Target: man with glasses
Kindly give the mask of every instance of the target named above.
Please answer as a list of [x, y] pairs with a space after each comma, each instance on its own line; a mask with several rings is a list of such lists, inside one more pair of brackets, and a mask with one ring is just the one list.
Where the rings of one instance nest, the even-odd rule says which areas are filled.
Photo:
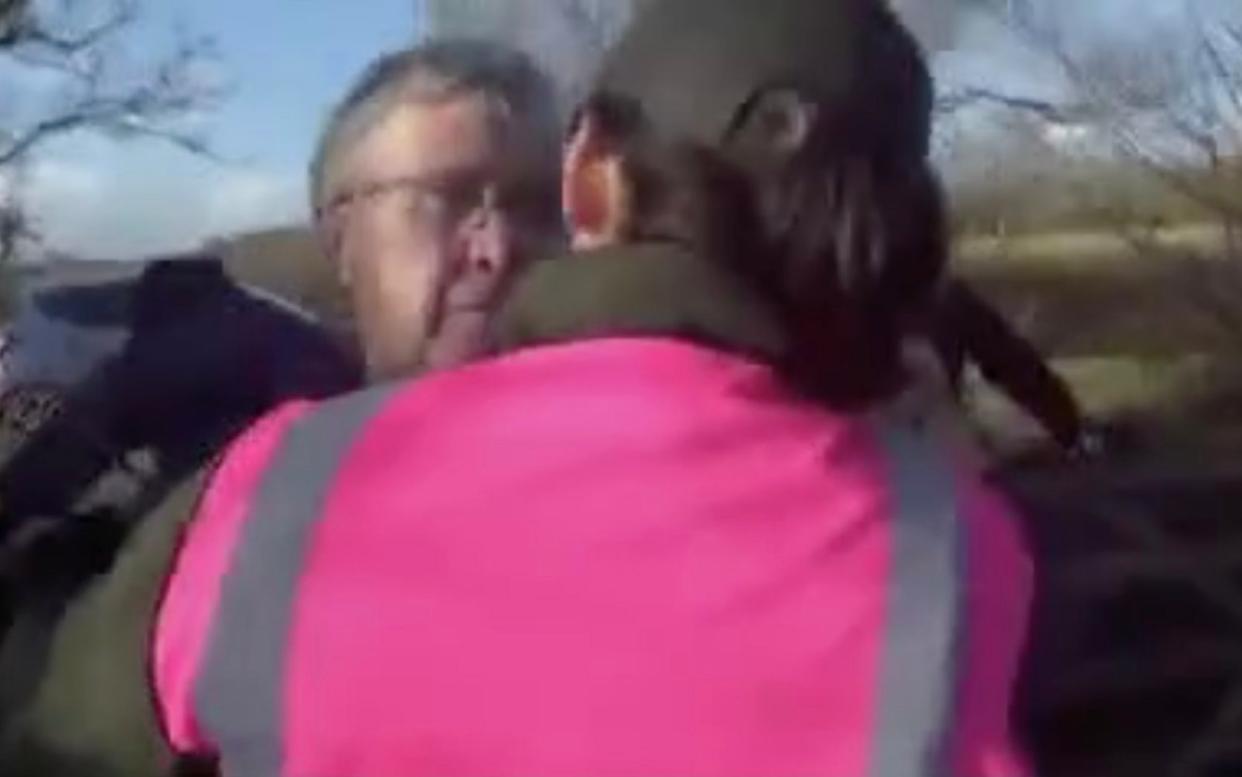
[[317, 231], [350, 294], [368, 372], [373, 380], [391, 379], [422, 369], [453, 366], [478, 354], [487, 317], [512, 271], [555, 235], [560, 222], [556, 192], [559, 148], [554, 96], [549, 83], [523, 55], [496, 46], [466, 41], [444, 41], [387, 55], [371, 66], [330, 117], [311, 168], [311, 193]]
[[[369, 379], [382, 382], [463, 363], [482, 353], [488, 318], [514, 271], [557, 238], [559, 227], [558, 187], [559, 131], [552, 88], [525, 56], [504, 48], [472, 41], [433, 42], [379, 58], [330, 116], [309, 172], [316, 230], [349, 293]], [[0, 775], [155, 775], [214, 772], [212, 764], [175, 763], [159, 725], [149, 681], [152, 622], [176, 553], [202, 490], [202, 476], [185, 483], [127, 542], [112, 569], [80, 597], [57, 626], [45, 671], [29, 701], [0, 730]], [[0, 644], [0, 675], [5, 675], [4, 645]]]

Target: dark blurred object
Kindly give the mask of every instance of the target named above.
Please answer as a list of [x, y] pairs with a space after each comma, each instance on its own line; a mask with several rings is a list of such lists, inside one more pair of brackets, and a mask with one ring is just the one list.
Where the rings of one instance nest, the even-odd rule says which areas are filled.
[[204, 464], [254, 419], [286, 399], [327, 397], [354, 389], [363, 381], [360, 363], [339, 346], [336, 337], [301, 310], [233, 283], [213, 256], [158, 261], [149, 265], [131, 291], [128, 315], [131, 333], [119, 353], [102, 362], [68, 392], [59, 411], [37, 427], [0, 472], [0, 687], [0, 730], [8, 713], [20, 707], [47, 655], [52, 626], [75, 594], [109, 566], [132, 525], [184, 477]]
[[[362, 365], [349, 352], [342, 334], [318, 323], [338, 320], [341, 309], [327, 306], [332, 277], [301, 241], [287, 246], [260, 242], [249, 251], [230, 251], [228, 273], [213, 250], [194, 257], [158, 259], [144, 263], [59, 262], [23, 271], [18, 315], [5, 326], [0, 357], [0, 739], [8, 716], [21, 707], [42, 673], [56, 625], [67, 605], [113, 563], [116, 552], [139, 519], [191, 470], [197, 469], [255, 417], [287, 398], [329, 396], [359, 386]], [[280, 249], [269, 263], [268, 249]]]
[[0, 543], [6, 532], [30, 517], [71, 515], [95, 483], [112, 470], [128, 471], [127, 454], [146, 450], [156, 463], [155, 492], [200, 465], [254, 418], [283, 401], [298, 397], [319, 398], [349, 391], [361, 384], [361, 367], [314, 318], [276, 300], [263, 298], [232, 282], [214, 255], [156, 261], [148, 266], [135, 285], [130, 310], [131, 333], [120, 353], [101, 364], [68, 393], [63, 411], [29, 439], [0, 474]]
[[1136, 432], [1122, 422], [1104, 423], [1096, 421], [1088, 421], [1083, 423], [1078, 437], [1075, 443], [1067, 452], [1072, 461], [1081, 462], [1092, 462], [1109, 457], [1114, 458], [1135, 452], [1139, 445]]
[[127, 532], [126, 527], [109, 514], [80, 515], [71, 521], [60, 518], [26, 520], [0, 548], [0, 679], [0, 732], [10, 715], [33, 690], [50, 647], [51, 627], [82, 586], [108, 569]]
[[1084, 422], [1079, 406], [1068, 385], [1048, 365], [1039, 351], [1008, 324], [1004, 317], [961, 280], [951, 280], [939, 300], [932, 317], [931, 335], [955, 390], [959, 392], [967, 363], [973, 363], [984, 379], [995, 386], [1044, 427], [1061, 449], [1066, 452], [1087, 451], [1095, 441], [1084, 437]]
[[1114, 461], [1113, 455], [1114, 445], [1106, 459], [1082, 463], [1061, 462], [1001, 474], [1006, 489], [1020, 502], [1039, 569], [1026, 665], [1016, 714], [1036, 757], [1036, 773], [1066, 777], [1200, 777], [1242, 774], [1242, 707], [1242, 534], [1242, 468], [1234, 461], [1206, 467], [1204, 461], [1165, 459]]
[[131, 317], [132, 297], [135, 285], [134, 281], [122, 279], [86, 285], [75, 285], [56, 287], [41, 290], [34, 293], [35, 303], [48, 316], [80, 327], [96, 329], [122, 327], [127, 325]]

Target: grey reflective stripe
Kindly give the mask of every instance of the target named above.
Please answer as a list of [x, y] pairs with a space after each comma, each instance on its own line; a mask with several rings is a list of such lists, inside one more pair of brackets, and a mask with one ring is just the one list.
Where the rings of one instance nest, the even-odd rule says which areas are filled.
[[288, 635], [296, 592], [310, 538], [323, 512], [324, 502], [342, 460], [363, 426], [377, 413], [394, 390], [384, 387], [322, 404], [290, 427], [263, 475], [238, 540], [213, 621], [204, 662], [195, 681], [195, 710], [210, 740], [219, 748], [224, 774], [228, 777], [278, 777], [283, 764], [283, 695]]
[[889, 463], [894, 502], [892, 534], [893, 550], [886, 629], [881, 668], [877, 718], [873, 738], [870, 777], [946, 777], [951, 774], [949, 757], [959, 673], [958, 640], [965, 635], [966, 529], [958, 514], [955, 479], [944, 446], [907, 425], [890, 422], [880, 428]]

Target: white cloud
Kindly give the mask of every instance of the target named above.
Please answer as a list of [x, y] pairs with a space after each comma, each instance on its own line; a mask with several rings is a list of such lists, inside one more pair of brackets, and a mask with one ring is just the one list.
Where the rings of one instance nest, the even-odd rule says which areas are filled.
[[33, 202], [37, 208], [48, 203], [50, 198], [57, 200], [96, 198], [100, 195], [104, 182], [98, 171], [87, 166], [67, 161], [51, 159], [37, 161], [30, 166], [26, 182], [32, 194]]
[[959, 22], [959, 0], [890, 0], [891, 5], [929, 53], [936, 53], [952, 47]]
[[217, 176], [206, 193], [206, 215], [204, 228], [209, 235], [227, 234], [241, 230], [250, 230], [277, 223], [297, 222], [306, 218], [305, 184], [300, 177], [281, 176], [266, 172], [248, 171], [236, 171]]
[[1067, 124], [1053, 123], [1045, 126], [1042, 133], [1043, 140], [1057, 150], [1066, 153], [1087, 150], [1100, 147], [1101, 143], [1096, 127], [1086, 124]]
[[304, 184], [301, 173], [212, 164], [167, 149], [148, 147], [121, 148], [103, 143], [76, 143], [30, 165], [25, 184], [25, 195], [49, 247], [87, 258], [130, 258], [194, 248], [211, 237], [300, 221], [305, 218]]

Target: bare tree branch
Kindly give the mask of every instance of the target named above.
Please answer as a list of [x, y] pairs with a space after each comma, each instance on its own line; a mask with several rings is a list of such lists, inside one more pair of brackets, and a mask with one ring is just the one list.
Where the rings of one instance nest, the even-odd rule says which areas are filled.
[[16, 256], [19, 248], [23, 242], [38, 241], [38, 234], [25, 211], [14, 205], [0, 205], [0, 266], [9, 264]]
[[136, 0], [116, 0], [104, 19], [80, 31], [64, 31], [52, 29], [45, 23], [36, 18], [32, 18], [23, 29], [19, 43], [25, 46], [53, 49], [63, 55], [70, 55], [91, 48], [131, 24], [137, 19], [139, 7]]
[[21, 33], [29, 12], [29, 0], [0, 0], [0, 48], [9, 47], [20, 39]]
[[1072, 108], [1058, 105], [1050, 101], [1008, 94], [984, 87], [965, 87], [946, 94], [937, 100], [936, 110], [943, 113], [951, 113], [973, 105], [987, 104], [1031, 114], [1051, 123], [1064, 124], [1074, 123], [1076, 111]]
[[1242, 151], [1242, 25], [1221, 24], [1219, 30], [1220, 36], [1216, 39], [1205, 33], [1201, 35], [1205, 42], [1205, 52], [1210, 68], [1210, 75], [1214, 83], [1219, 84], [1227, 102], [1227, 109], [1233, 113], [1234, 125], [1234, 139]]
[[[0, 58], [20, 67], [45, 71], [57, 79], [59, 96], [23, 122], [11, 116], [8, 127], [0, 124], [0, 170], [12, 179], [11, 172], [53, 139], [78, 131], [90, 131], [121, 140], [147, 138], [169, 143], [186, 152], [213, 159], [217, 158], [203, 137], [185, 125], [186, 116], [216, 107], [223, 95], [221, 88], [203, 80], [203, 66], [215, 60], [213, 41], [204, 38], [183, 40], [168, 56], [143, 72], [119, 72], [115, 65], [116, 46], [140, 15], [140, 0], [98, 0], [62, 3], [58, 9], [35, 4], [32, 0], [0, 0]], [[5, 202], [0, 203], [0, 234], [6, 254], [11, 255], [17, 242], [36, 237], [14, 191], [9, 191]]]
[[74, 110], [37, 123], [0, 147], [0, 167], [5, 167], [28, 155], [38, 146], [62, 135], [85, 128], [90, 128], [114, 135], [134, 137], [139, 136], [163, 140], [194, 154], [216, 159], [215, 155], [205, 141], [191, 134], [159, 126], [150, 117], [188, 110], [194, 105], [186, 100], [170, 100], [161, 104], [151, 94], [138, 94], [126, 99], [114, 100], [104, 99], [81, 104]]
[[1032, 117], [1045, 125], [1072, 124], [1090, 127], [1112, 157], [1139, 171], [1194, 208], [1195, 218], [1205, 218], [1219, 229], [1220, 240], [1207, 255], [1181, 246], [1166, 246], [1157, 228], [1146, 226], [1131, 213], [1116, 214], [1111, 227], [1138, 256], [1175, 261], [1185, 269], [1185, 298], [1236, 342], [1242, 345], [1242, 23], [1189, 13], [1185, 39], [1155, 37], [1140, 43], [1118, 39], [1103, 40], [1085, 51], [1069, 49], [1059, 24], [1029, 0], [974, 0], [975, 4], [1007, 24], [1030, 49], [1043, 55], [1063, 73], [1070, 89], [1063, 99], [1046, 100], [979, 87], [962, 88], [944, 96], [937, 105], [944, 112], [981, 104]]
[[199, 155], [212, 156], [209, 149], [202, 139], [163, 124], [197, 108], [213, 106], [219, 95], [187, 81], [185, 69], [196, 61], [197, 53], [188, 48], [159, 68], [147, 83], [121, 94], [95, 94], [85, 97], [63, 111], [30, 126], [7, 139], [0, 139], [0, 167], [6, 166], [30, 153], [38, 146], [56, 137], [81, 129], [90, 128], [118, 135], [150, 137], [167, 141], [183, 149]]
[[572, 28], [576, 30], [585, 38], [587, 43], [593, 50], [603, 51], [608, 43], [607, 31], [600, 16], [598, 8], [590, 7], [582, 0], [559, 0], [559, 7], [560, 11]]

